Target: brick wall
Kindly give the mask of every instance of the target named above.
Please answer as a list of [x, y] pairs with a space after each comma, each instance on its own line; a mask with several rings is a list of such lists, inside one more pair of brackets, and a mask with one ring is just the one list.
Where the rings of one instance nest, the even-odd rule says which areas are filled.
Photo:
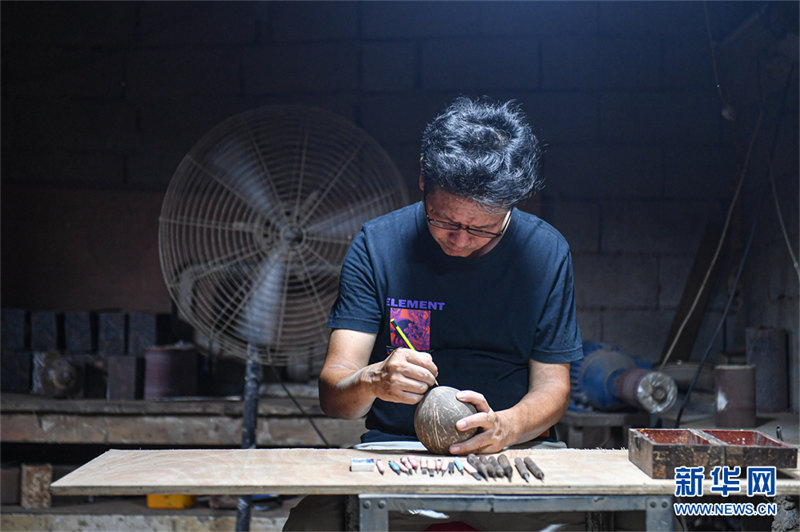
[[[232, 114], [264, 104], [303, 103], [331, 110], [358, 124], [379, 141], [393, 158], [416, 199], [418, 138], [425, 123], [456, 94], [485, 95], [519, 99], [547, 147], [543, 167], [547, 183], [534, 208], [566, 235], [573, 248], [580, 322], [585, 338], [610, 342], [643, 359], [658, 360], [706, 223], [723, 223], [759, 111], [759, 89], [768, 107], [748, 170], [748, 189], [731, 225], [732, 244], [722, 258], [722, 269], [693, 354], [698, 357], [709, 342], [727, 296], [730, 278], [757, 208], [753, 183], [764, 178], [769, 145], [788, 68], [794, 62], [795, 72], [776, 153], [775, 174], [791, 241], [797, 250], [797, 5], [793, 3], [710, 3], [707, 8], [724, 96], [738, 111], [735, 124], [723, 119], [713, 69], [702, 2], [326, 2], [2, 3], [2, 185], [18, 203], [29, 189], [68, 190], [162, 193], [181, 158], [206, 131]], [[82, 238], [23, 209], [11, 209], [18, 216], [10, 225], [3, 208], [3, 305], [70, 307], [78, 287], [115, 307], [149, 306], [161, 311], [166, 304], [157, 264], [105, 274], [99, 287], [86, 272], [109, 264], [85, 252], [57, 253], [20, 243], [49, 229], [52, 238]], [[793, 374], [798, 373], [798, 284], [771, 203], [766, 203], [737, 303], [714, 350], [742, 347], [745, 326], [768, 325], [789, 329]], [[66, 263], [72, 289], [43, 288], [33, 275], [13, 276], [33, 263], [56, 260]], [[131, 242], [108, 224], [103, 250], [120, 258], [130, 254]], [[114, 285], [147, 285], [134, 302]], [[85, 207], [73, 203], [64, 218], [86, 219]], [[157, 261], [152, 253], [143, 253], [143, 261]], [[153, 242], [135, 244], [151, 250]]]

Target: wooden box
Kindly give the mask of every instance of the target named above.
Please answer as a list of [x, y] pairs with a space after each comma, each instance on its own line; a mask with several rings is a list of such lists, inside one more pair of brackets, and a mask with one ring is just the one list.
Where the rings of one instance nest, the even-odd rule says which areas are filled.
[[724, 464], [725, 457], [723, 447], [717, 444], [707, 437], [691, 429], [629, 429], [628, 454], [629, 460], [636, 465], [651, 478], [666, 479], [674, 479], [674, 468], [679, 467], [693, 467], [702, 466], [706, 477], [710, 477], [710, 472], [713, 467]]
[[52, 481], [52, 466], [49, 464], [22, 464], [21, 468], [20, 485], [20, 505], [24, 508], [28, 509], [33, 508], [49, 508], [51, 505], [50, 485]]
[[743, 475], [747, 466], [774, 466], [778, 468], [786, 468], [793, 469], [798, 467], [797, 458], [797, 448], [774, 439], [758, 431], [748, 430], [714, 429], [703, 429], [699, 431], [714, 443], [723, 446], [725, 453], [725, 465], [732, 468], [740, 465]]

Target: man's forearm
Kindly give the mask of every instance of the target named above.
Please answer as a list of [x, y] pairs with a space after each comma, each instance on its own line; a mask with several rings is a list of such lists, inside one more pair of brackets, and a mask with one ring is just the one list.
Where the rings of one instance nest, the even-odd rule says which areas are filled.
[[569, 402], [569, 390], [564, 391], [561, 387], [552, 387], [556, 389], [547, 389], [551, 387], [544, 387], [528, 392], [519, 403], [506, 410], [497, 413], [509, 419], [510, 425], [516, 429], [508, 445], [512, 445], [528, 441], [538, 436], [559, 421], [567, 409]]
[[375, 340], [375, 334], [336, 328], [331, 334], [328, 351], [319, 379], [320, 405], [324, 412], [331, 417], [353, 419], [365, 415], [375, 399], [375, 392], [365, 378], [375, 369], [367, 363]]
[[365, 373], [371, 370], [370, 365], [356, 370], [343, 367], [330, 367], [320, 376], [319, 387], [321, 408], [328, 415], [332, 417], [351, 419], [357, 418], [366, 414], [376, 397], [365, 378]]

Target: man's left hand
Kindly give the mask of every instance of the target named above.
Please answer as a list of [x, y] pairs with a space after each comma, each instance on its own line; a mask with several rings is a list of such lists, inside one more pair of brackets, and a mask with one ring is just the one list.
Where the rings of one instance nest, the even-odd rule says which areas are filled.
[[514, 427], [503, 413], [493, 411], [484, 396], [477, 392], [469, 390], [462, 390], [456, 396], [459, 400], [473, 404], [478, 409], [477, 413], [463, 418], [457, 422], [456, 427], [460, 432], [479, 427], [480, 431], [476, 435], [462, 442], [453, 445], [449, 448], [450, 454], [463, 455], [471, 453], [493, 453], [502, 451], [505, 447], [514, 443], [516, 437]]

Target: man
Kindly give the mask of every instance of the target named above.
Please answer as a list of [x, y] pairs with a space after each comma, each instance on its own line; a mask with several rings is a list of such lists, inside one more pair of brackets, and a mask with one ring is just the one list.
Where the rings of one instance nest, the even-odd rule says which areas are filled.
[[[359, 447], [419, 446], [412, 421], [416, 405], [435, 382], [462, 390], [457, 397], [476, 406], [478, 412], [457, 422], [457, 430], [480, 429], [473, 437], [450, 447], [451, 454], [492, 453], [513, 445], [535, 446], [543, 440], [554, 440], [549, 430], [567, 410], [569, 395], [569, 363], [583, 356], [575, 312], [571, 259], [567, 243], [556, 230], [537, 217], [513, 208], [542, 186], [538, 174], [539, 144], [518, 108], [512, 104], [459, 98], [427, 126], [423, 135], [419, 184], [423, 200], [366, 223], [353, 241], [342, 268], [338, 298], [330, 314], [328, 326], [333, 329], [319, 383], [322, 410], [332, 417], [357, 418], [366, 415], [366, 432]], [[284, 530], [336, 526], [325, 515], [342, 522], [341, 500], [316, 497], [305, 499], [290, 517]], [[396, 321], [415, 349], [409, 349], [389, 321]], [[392, 528], [415, 527], [418, 523], [392, 521]], [[483, 516], [496, 528], [496, 515]], [[503, 522], [503, 528], [528, 524]], [[313, 513], [319, 523], [309, 522]]]
[[[458, 430], [481, 429], [475, 436], [450, 448], [451, 454], [490, 453], [539, 437], [561, 418], [569, 402], [569, 363], [583, 356], [575, 314], [571, 262], [567, 243], [553, 228], [538, 218], [513, 208], [540, 187], [538, 142], [518, 109], [511, 104], [459, 98], [428, 125], [423, 135], [419, 184], [424, 200], [365, 224], [352, 244], [342, 270], [340, 292], [327, 324], [333, 329], [319, 387], [322, 409], [333, 417], [355, 418], [367, 414], [364, 442], [416, 439], [412, 422], [415, 406], [434, 381], [463, 390], [457, 398], [475, 405], [479, 412], [458, 422]], [[410, 351], [389, 324], [395, 318], [416, 348]]]

